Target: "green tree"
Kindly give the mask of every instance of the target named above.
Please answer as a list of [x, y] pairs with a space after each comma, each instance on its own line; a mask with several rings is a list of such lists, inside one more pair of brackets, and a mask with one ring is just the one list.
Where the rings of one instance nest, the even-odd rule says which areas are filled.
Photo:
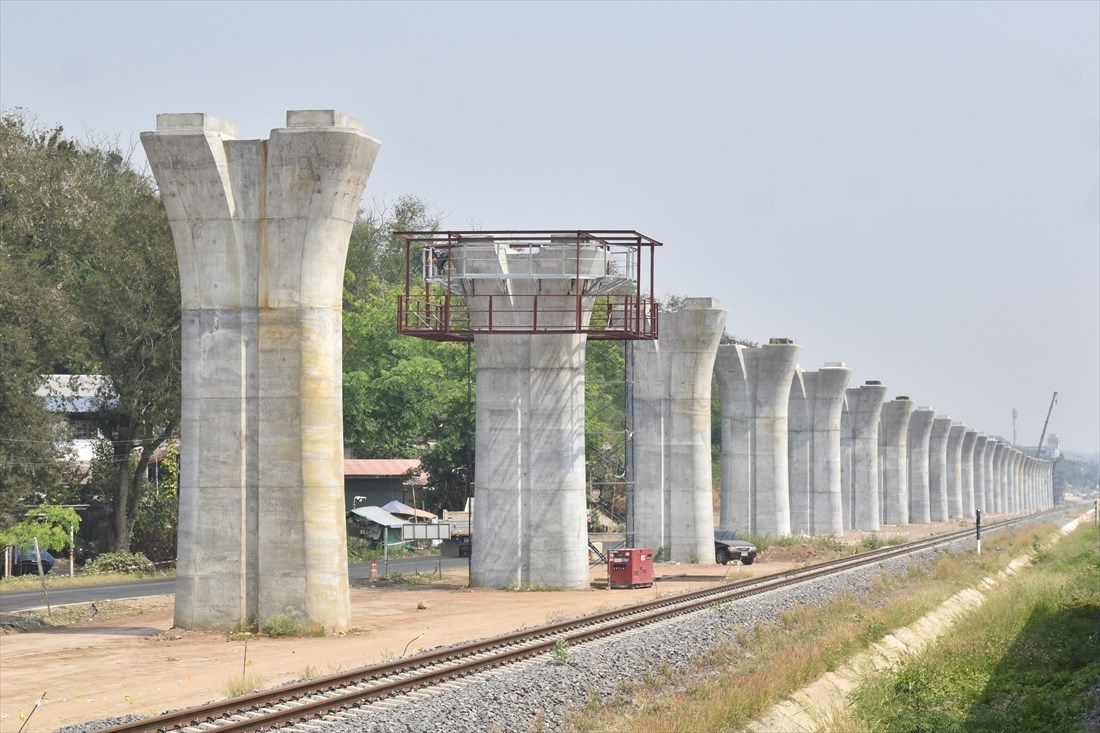
[[75, 510], [69, 507], [42, 504], [26, 512], [25, 519], [0, 533], [0, 545], [25, 545], [37, 539], [40, 549], [48, 551], [60, 551], [70, 545], [70, 532], [78, 530], [82, 519]]
[[147, 489], [143, 494], [134, 527], [132, 546], [134, 552], [140, 552], [155, 562], [167, 561], [176, 558], [179, 500], [179, 458], [176, 443], [170, 441], [167, 446], [167, 453], [158, 466], [158, 479], [155, 486]]
[[[344, 298], [344, 431], [346, 444], [357, 457], [405, 457], [421, 459], [429, 476], [429, 489], [423, 493], [425, 506], [435, 511], [462, 507], [467, 475], [465, 469], [472, 454], [472, 415], [467, 412], [466, 345], [430, 341], [397, 334], [396, 299], [404, 290], [405, 242], [392, 233], [403, 230], [435, 230], [439, 222], [422, 201], [405, 196], [389, 207], [377, 205], [361, 214], [354, 228], [349, 249]], [[419, 255], [413, 254], [412, 267], [418, 267]]]
[[[179, 291], [175, 258], [165, 213], [151, 181], [133, 170], [124, 156], [111, 145], [81, 144], [64, 137], [61, 128], [40, 131], [16, 110], [0, 116], [0, 259], [3, 290], [14, 284], [27, 299], [4, 303], [6, 317], [12, 311], [14, 345], [5, 344], [5, 362], [10, 348], [18, 373], [36, 375], [50, 372], [99, 374], [106, 377], [94, 422], [111, 444], [113, 453], [108, 540], [111, 549], [127, 550], [144, 488], [144, 474], [155, 448], [178, 427], [179, 415]], [[57, 317], [39, 328], [56, 331], [49, 337], [39, 337], [18, 325], [34, 322], [37, 303], [46, 304], [45, 314]], [[0, 439], [21, 440], [19, 419], [0, 411]], [[44, 452], [27, 460], [44, 473], [51, 462]], [[9, 494], [14, 496], [26, 490], [26, 479], [17, 474]], [[25, 423], [35, 415], [29, 409], [22, 412]], [[41, 493], [60, 490], [60, 486], [44, 486]]]

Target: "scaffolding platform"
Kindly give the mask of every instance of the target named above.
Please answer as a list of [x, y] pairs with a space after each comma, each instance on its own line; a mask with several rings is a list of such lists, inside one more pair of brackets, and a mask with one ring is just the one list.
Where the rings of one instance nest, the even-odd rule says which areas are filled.
[[446, 231], [396, 232], [406, 243], [405, 292], [398, 298], [398, 332], [432, 340], [467, 341], [481, 334], [584, 334], [592, 340], [652, 340], [658, 337], [658, 310], [654, 290], [654, 251], [661, 243], [634, 230], [512, 230], [504, 231]]

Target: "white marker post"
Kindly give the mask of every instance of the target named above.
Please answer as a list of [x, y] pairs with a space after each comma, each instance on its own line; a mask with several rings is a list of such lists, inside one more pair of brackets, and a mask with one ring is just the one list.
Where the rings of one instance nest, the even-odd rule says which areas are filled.
[[980, 557], [981, 553], [981, 510], [976, 510], [976, 539], [977, 553]]
[[46, 603], [48, 615], [52, 615], [52, 609], [49, 600], [44, 576], [44, 572], [41, 557], [41, 553], [39, 545], [38, 538], [34, 536], [33, 541], [38, 573]]

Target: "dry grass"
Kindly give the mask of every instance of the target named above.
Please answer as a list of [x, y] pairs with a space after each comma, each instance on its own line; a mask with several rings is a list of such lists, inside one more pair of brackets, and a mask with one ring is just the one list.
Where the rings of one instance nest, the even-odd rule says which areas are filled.
[[736, 643], [726, 643], [697, 662], [689, 673], [664, 672], [628, 689], [623, 698], [602, 706], [590, 706], [571, 720], [571, 727], [578, 731], [702, 731], [740, 729], [781, 699], [843, 663], [847, 658], [895, 628], [909, 624], [959, 590], [972, 584], [1029, 548], [1036, 533], [1048, 534], [1052, 526], [989, 536], [981, 559], [970, 553], [939, 555], [925, 567], [914, 566], [907, 575], [883, 577], [870, 594], [840, 596], [823, 605], [799, 606], [781, 615], [780, 621], [737, 631]]
[[243, 696], [263, 689], [265, 681], [263, 677], [250, 673], [233, 676], [226, 680], [223, 686], [223, 690], [227, 698], [233, 698]]

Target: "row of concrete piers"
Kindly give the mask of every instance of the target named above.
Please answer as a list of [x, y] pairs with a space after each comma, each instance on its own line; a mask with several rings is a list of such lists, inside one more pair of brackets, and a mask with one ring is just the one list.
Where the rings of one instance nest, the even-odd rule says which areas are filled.
[[[688, 299], [681, 310], [663, 316], [662, 334], [673, 332], [642, 352], [661, 354], [665, 364], [692, 363], [692, 370], [678, 370], [676, 379], [654, 382], [635, 395], [643, 421], [636, 430], [637, 482], [638, 544], [663, 548], [670, 559], [684, 561], [701, 558], [710, 530], [702, 515], [711, 515], [712, 486], [709, 472], [680, 470], [677, 465], [705, 465], [710, 456], [709, 423], [685, 419], [679, 432], [675, 415], [667, 417], [666, 434], [652, 427], [648, 403], [670, 399], [672, 391], [692, 398], [675, 404], [686, 415], [710, 414], [711, 370], [700, 367], [700, 360], [711, 360], [721, 402], [720, 525], [724, 528], [770, 536], [833, 535], [849, 530], [877, 531], [882, 525], [902, 525], [974, 518], [975, 512], [1010, 513], [1041, 510], [1054, 504], [1050, 462], [1024, 454], [998, 437], [983, 434], [903, 395], [887, 400], [887, 387], [875, 380], [849, 388], [851, 371], [843, 362], [830, 362], [816, 370], [802, 370], [797, 362], [801, 347], [787, 339], [773, 339], [765, 345], [719, 344], [726, 313], [711, 299]], [[665, 456], [688, 443], [695, 457], [681, 456], [663, 476], [652, 470], [650, 457], [664, 449]]]
[[[358, 121], [333, 110], [298, 110], [266, 139], [241, 140], [234, 125], [201, 113], [158, 115], [156, 129], [141, 138], [168, 214], [179, 262], [183, 330], [180, 506], [176, 625], [187, 628], [224, 628], [290, 613], [331, 632], [347, 628], [349, 609], [342, 473], [341, 300], [345, 256], [356, 211], [380, 144]], [[713, 562], [714, 508], [711, 445], [711, 389], [716, 376], [722, 410], [719, 524], [725, 528], [775, 536], [820, 535], [968, 516], [975, 510], [999, 513], [1039, 510], [1051, 504], [1050, 466], [902, 397], [885, 403], [886, 388], [875, 381], [849, 388], [850, 370], [839, 362], [806, 372], [796, 365], [800, 346], [782, 338], [762, 346], [720, 343], [728, 313], [711, 298], [690, 298], [660, 318], [659, 338], [635, 346], [635, 541], [678, 561]], [[640, 289], [643, 236], [638, 235], [626, 261], [608, 259], [622, 245], [582, 232], [553, 232], [535, 247], [478, 233], [446, 246], [447, 292], [465, 303], [477, 348], [476, 464], [471, 583], [494, 587], [587, 586], [584, 359], [589, 322], [600, 299], [625, 292], [637, 304], [655, 302]], [[607, 316], [607, 329], [637, 321], [617, 337], [648, 338], [658, 324], [651, 311], [624, 309]], [[427, 330], [450, 337], [447, 316], [440, 327], [428, 318]]]

